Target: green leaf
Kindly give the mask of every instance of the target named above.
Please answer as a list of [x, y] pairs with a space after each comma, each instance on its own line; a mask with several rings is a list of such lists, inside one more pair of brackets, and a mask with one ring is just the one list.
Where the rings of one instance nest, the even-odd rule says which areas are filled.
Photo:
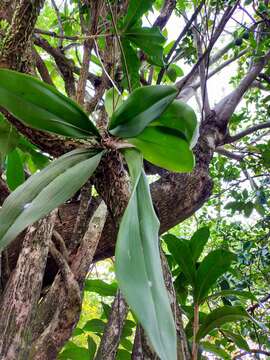
[[159, 222], [154, 211], [151, 199], [149, 188], [146, 177], [142, 169], [142, 159], [140, 155], [136, 150], [125, 150], [125, 155], [133, 185], [133, 191], [121, 222], [116, 245], [116, 274], [119, 286], [127, 302], [146, 332], [155, 351], [162, 360], [176, 360], [176, 332], [167, 291], [165, 287], [160, 259], [158, 233], [159, 229]]
[[257, 300], [256, 296], [251, 293], [252, 292], [247, 291], [233, 290], [229, 289], [227, 290], [223, 290], [219, 292], [217, 292], [208, 296], [207, 299], [214, 299], [218, 297], [236, 296], [242, 297], [247, 299], [251, 299], [252, 300], [257, 301]]
[[250, 319], [249, 315], [243, 307], [239, 306], [223, 306], [223, 307], [213, 310], [204, 320], [201, 325], [197, 334], [196, 339], [198, 341], [208, 334], [213, 330], [220, 327], [225, 324], [229, 322], [236, 322], [240, 320], [245, 320]]
[[234, 333], [228, 330], [224, 330], [223, 328], [222, 332], [230, 339], [234, 342], [237, 347], [246, 351], [250, 351], [249, 346], [247, 342], [240, 334]]
[[174, 83], [177, 79], [179, 77], [183, 76], [184, 74], [183, 70], [177, 65], [175, 64], [171, 64], [166, 71], [166, 74], [170, 80]]
[[91, 279], [87, 279], [86, 278], [84, 291], [93, 292], [94, 292], [102, 296], [115, 296], [116, 294], [117, 288], [117, 284], [115, 283], [109, 284], [101, 280], [97, 279], [93, 280]]
[[154, 27], [150, 28], [144, 27], [134, 27], [130, 29], [120, 35], [134, 44], [148, 55], [150, 56], [151, 62], [157, 65], [162, 67], [164, 65], [163, 58], [163, 46], [166, 40], [166, 39], [162, 34], [159, 27]]
[[128, 88], [128, 81], [127, 79], [129, 78], [131, 85], [131, 90], [134, 90], [140, 87], [140, 74], [139, 76], [140, 62], [136, 52], [130, 44], [129, 41], [122, 39], [122, 44], [125, 60], [122, 55], [122, 61], [123, 65], [125, 63], [127, 67], [127, 74], [125, 66], [123, 66], [123, 70], [125, 74], [125, 77], [123, 81], [125, 89], [126, 88]]
[[74, 102], [59, 92], [53, 87], [31, 76], [5, 69], [0, 69], [0, 105], [4, 107], [24, 124], [33, 128], [47, 131], [70, 137], [81, 138], [87, 138], [91, 136], [99, 136], [98, 130], [79, 106]]
[[126, 29], [131, 27], [141, 18], [143, 14], [150, 10], [154, 2], [154, 0], [130, 0], [126, 16], [125, 17], [123, 23], [123, 27]]
[[222, 359], [226, 359], [227, 360], [231, 359], [230, 355], [223, 349], [219, 346], [214, 344], [212, 344], [208, 342], [204, 342], [200, 344], [205, 351], [212, 353], [216, 355]]
[[131, 341], [125, 338], [123, 339], [121, 339], [120, 343], [122, 346], [123, 347], [127, 350], [131, 352], [133, 347], [133, 345]]
[[4, 116], [0, 113], [0, 160], [1, 162], [1, 157], [5, 157], [6, 155], [7, 154], [13, 150], [14, 150], [18, 143], [20, 138], [20, 136], [16, 129], [6, 120]]
[[154, 121], [149, 125], [154, 126], [162, 126], [178, 131], [187, 141], [190, 144], [195, 137], [197, 130], [197, 120], [196, 115], [194, 111], [190, 106], [183, 102], [179, 100], [174, 100], [166, 109], [159, 118]]
[[235, 255], [228, 251], [222, 249], [218, 249], [209, 253], [203, 260], [200, 265], [197, 271], [196, 281], [196, 285], [194, 291], [194, 301], [199, 304], [207, 295], [210, 289], [216, 282], [221, 275], [228, 271], [230, 267], [232, 262], [235, 258]]
[[64, 155], [52, 162], [49, 166], [32, 176], [8, 196], [3, 205], [0, 211], [0, 250], [4, 249], [16, 236], [28, 226], [32, 224], [49, 213], [71, 197], [88, 179], [92, 175], [100, 161], [103, 152], [92, 151], [87, 149], [78, 149]]
[[179, 265], [184, 274], [185, 278], [189, 281], [190, 284], [194, 284], [195, 282], [196, 273], [195, 262], [193, 261], [189, 246], [189, 242], [186, 240], [178, 238], [172, 234], [168, 234], [163, 237], [167, 245], [168, 249], [173, 256], [175, 260]]
[[123, 102], [123, 100], [122, 95], [121, 95], [117, 92], [115, 88], [110, 88], [112, 89], [107, 90], [105, 94], [105, 109], [109, 117], [111, 117], [113, 113]]
[[103, 333], [105, 328], [106, 324], [105, 322], [99, 319], [92, 319], [88, 321], [87, 322], [82, 329], [85, 331], [87, 331], [95, 333]]
[[192, 256], [195, 262], [198, 260], [208, 240], [210, 235], [209, 228], [207, 227], [202, 227], [195, 232], [191, 238], [189, 244], [191, 250]]
[[89, 356], [88, 360], [93, 360], [96, 352], [97, 346], [95, 342], [91, 336], [89, 336], [87, 337], [88, 349]]
[[149, 126], [139, 135], [137, 137], [128, 139], [129, 143], [133, 144], [138, 149], [142, 152], [144, 158], [150, 162], [158, 166], [174, 172], [189, 172], [193, 169], [195, 162], [193, 154], [189, 147], [188, 143], [183, 139], [173, 134], [173, 130], [163, 127], [155, 127]]
[[89, 360], [89, 354], [88, 349], [81, 347], [77, 346], [76, 344], [72, 344], [72, 347], [71, 345], [64, 349], [64, 351], [59, 354], [61, 355], [58, 355], [58, 359], [61, 360], [68, 360], [72, 359]]
[[23, 163], [21, 158], [17, 150], [15, 149], [10, 153], [8, 154], [7, 159], [7, 172], [6, 170], [7, 183], [10, 189], [10, 190], [14, 190], [25, 181], [25, 177]]
[[116, 360], [131, 360], [131, 355], [127, 350], [119, 349], [118, 350], [116, 356]]
[[149, 123], [158, 118], [177, 95], [177, 90], [174, 86], [156, 85], [154, 86], [146, 86], [139, 88], [132, 92], [126, 101], [114, 112], [109, 125], [110, 133], [116, 136], [124, 138], [133, 137], [141, 133]]

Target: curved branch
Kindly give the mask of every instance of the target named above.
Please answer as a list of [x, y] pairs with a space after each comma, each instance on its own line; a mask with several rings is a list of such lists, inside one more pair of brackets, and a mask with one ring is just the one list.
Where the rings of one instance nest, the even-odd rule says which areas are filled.
[[263, 123], [255, 125], [247, 129], [242, 131], [235, 135], [231, 136], [230, 135], [226, 136], [224, 140], [224, 144], [227, 144], [235, 142], [241, 139], [246, 136], [251, 134], [259, 130], [263, 129], [270, 128], [270, 121], [268, 121]]

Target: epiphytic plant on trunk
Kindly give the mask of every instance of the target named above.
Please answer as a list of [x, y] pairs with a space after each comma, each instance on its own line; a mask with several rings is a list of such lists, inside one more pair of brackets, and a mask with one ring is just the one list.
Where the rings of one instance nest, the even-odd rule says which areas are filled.
[[[79, 106], [50, 86], [30, 76], [8, 70], [0, 69], [0, 104], [23, 123], [36, 129], [52, 132], [63, 136], [82, 139], [82, 147], [65, 154], [29, 178], [14, 190], [4, 203], [0, 213], [0, 249], [2, 250], [24, 229], [49, 213], [71, 197], [79, 190], [95, 171], [104, 153], [117, 149], [122, 152], [128, 166], [132, 190], [129, 202], [120, 225], [116, 249], [116, 273], [119, 286], [131, 308], [144, 328], [155, 350], [162, 360], [176, 360], [176, 331], [168, 297], [164, 283], [159, 252], [158, 238], [159, 222], [153, 207], [147, 179], [143, 169], [143, 158], [158, 166], [177, 172], [187, 172], [193, 170], [194, 162], [191, 146], [197, 126], [196, 116], [191, 108], [185, 104], [176, 100], [177, 90], [174, 86], [148, 86], [137, 89], [112, 113], [107, 134], [101, 135], [93, 123]], [[10, 128], [10, 143], [19, 135]]]

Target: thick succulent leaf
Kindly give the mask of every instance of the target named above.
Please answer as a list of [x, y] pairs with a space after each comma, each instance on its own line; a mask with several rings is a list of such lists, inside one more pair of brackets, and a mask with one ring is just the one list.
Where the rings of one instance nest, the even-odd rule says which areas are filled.
[[239, 306], [223, 306], [212, 311], [204, 320], [200, 326], [199, 330], [197, 334], [196, 339], [198, 341], [208, 334], [213, 330], [220, 327], [225, 324], [229, 322], [235, 322], [241, 320], [250, 319], [249, 315], [243, 307]]
[[182, 134], [189, 144], [193, 143], [193, 139], [195, 140], [197, 129], [197, 119], [196, 115], [194, 111], [190, 106], [183, 102], [179, 100], [174, 100], [167, 108], [158, 119], [151, 123], [151, 126], [164, 126], [178, 131]]
[[101, 158], [102, 153], [85, 149], [77, 149], [60, 157], [44, 169], [30, 177], [20, 186], [6, 199], [0, 211], [0, 250], [4, 249], [16, 236], [28, 226], [46, 215], [51, 211], [70, 198], [87, 180], [95, 170]]
[[128, 78], [129, 80], [131, 85], [131, 89], [132, 91], [140, 87], [140, 77], [139, 72], [140, 66], [140, 62], [136, 52], [134, 48], [133, 48], [128, 40], [122, 39], [122, 44], [125, 60], [122, 55], [122, 64], [126, 63], [126, 67], [124, 66], [123, 65], [123, 70], [125, 74], [125, 76], [122, 82], [123, 86], [128, 89]]
[[139, 134], [145, 129], [148, 124], [159, 117], [176, 96], [177, 92], [176, 88], [172, 86], [160, 85], [153, 86], [146, 86], [139, 88], [132, 92], [126, 101], [114, 112], [109, 125], [110, 133], [116, 136], [126, 138], [137, 136]]
[[23, 163], [21, 158], [20, 155], [16, 149], [15, 149], [10, 153], [8, 154], [7, 159], [7, 172], [6, 170], [7, 183], [9, 187], [12, 191], [14, 190], [25, 181], [25, 177]]
[[151, 126], [146, 128], [143, 132], [136, 137], [128, 139], [129, 143], [133, 144], [138, 149], [142, 152], [144, 158], [150, 162], [162, 168], [175, 172], [189, 172], [194, 168], [195, 163], [193, 154], [189, 147], [187, 141], [176, 135], [175, 136], [171, 129], [163, 127], [153, 127]]
[[207, 227], [202, 227], [195, 232], [191, 238], [189, 244], [191, 250], [192, 256], [195, 262], [197, 261], [201, 254], [208, 240], [210, 235], [209, 228]]
[[79, 106], [74, 102], [59, 92], [53, 87], [31, 76], [5, 69], [0, 69], [0, 105], [4, 107], [18, 119], [26, 125], [36, 129], [43, 130], [70, 137], [81, 138], [87, 138], [91, 136], [99, 136], [98, 130]]
[[176, 331], [167, 291], [165, 287], [160, 259], [158, 235], [159, 223], [153, 208], [149, 187], [146, 177], [142, 169], [142, 159], [140, 154], [135, 150], [126, 150], [125, 155], [129, 167], [131, 178], [133, 182], [133, 191], [129, 203], [121, 221], [116, 247], [116, 274], [119, 286], [124, 295], [127, 302], [146, 332], [158, 356], [163, 360], [176, 360]]
[[194, 301], [199, 304], [207, 295], [210, 289], [216, 282], [219, 277], [223, 274], [228, 271], [230, 267], [233, 260], [235, 260], [235, 255], [228, 251], [222, 249], [218, 249], [209, 253], [203, 260], [200, 265], [197, 271], [196, 282], [194, 293]]
[[121, 36], [127, 39], [150, 56], [151, 62], [159, 66], [164, 66], [163, 59], [163, 46], [166, 40], [166, 39], [162, 34], [159, 27], [154, 27], [150, 28], [144, 27], [134, 27], [129, 29]]
[[130, 0], [126, 16], [125, 17], [123, 23], [123, 27], [127, 29], [128, 28], [132, 27], [142, 16], [145, 13], [149, 10], [150, 10], [154, 2], [154, 0]]
[[178, 238], [172, 234], [168, 234], [163, 237], [167, 245], [168, 249], [173, 256], [175, 260], [178, 264], [183, 272], [185, 277], [188, 281], [190, 284], [194, 285], [196, 276], [196, 272], [195, 263], [193, 260], [191, 252], [189, 246], [189, 242], [186, 240]]
[[20, 136], [16, 129], [10, 124], [8, 122], [2, 114], [0, 112], [0, 159], [13, 150], [17, 145], [20, 139]]
[[223, 328], [223, 333], [230, 339], [235, 343], [235, 345], [241, 349], [245, 350], [246, 351], [250, 351], [249, 346], [246, 340], [239, 334], [232, 332], [228, 330], [224, 330]]

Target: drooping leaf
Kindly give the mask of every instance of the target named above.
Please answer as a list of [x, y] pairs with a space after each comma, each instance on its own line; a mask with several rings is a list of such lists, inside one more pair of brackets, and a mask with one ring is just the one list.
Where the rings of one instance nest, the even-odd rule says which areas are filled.
[[210, 289], [221, 275], [228, 271], [230, 267], [232, 262], [235, 258], [235, 255], [228, 251], [222, 249], [218, 249], [209, 253], [203, 260], [200, 265], [197, 271], [196, 282], [194, 293], [194, 298], [195, 302], [200, 303], [200, 301], [206, 297]]
[[105, 101], [104, 106], [105, 104], [105, 109], [109, 117], [111, 117], [114, 111], [123, 103], [123, 99], [121, 95], [117, 92], [115, 88], [111, 88], [105, 92]]
[[180, 132], [184, 137], [190, 145], [195, 136], [197, 128], [197, 119], [196, 115], [194, 111], [190, 106], [183, 102], [179, 100], [174, 100], [167, 108], [160, 117], [151, 123], [151, 126], [162, 126], [167, 127]]
[[128, 28], [132, 27], [142, 16], [145, 13], [149, 10], [150, 10], [154, 2], [154, 0], [130, 0], [126, 16], [125, 17], [123, 23], [123, 28], [127, 29]]
[[189, 147], [187, 141], [175, 135], [171, 129], [163, 127], [153, 126], [149, 126], [143, 130], [143, 132], [136, 137], [128, 139], [129, 143], [133, 144], [138, 149], [142, 152], [144, 158], [150, 162], [158, 166], [174, 172], [190, 172], [193, 168], [195, 164], [193, 154]]
[[119, 286], [127, 302], [146, 332], [156, 352], [162, 360], [176, 360], [176, 332], [167, 292], [165, 286], [162, 271], [159, 251], [158, 236], [159, 223], [154, 211], [151, 199], [149, 188], [146, 177], [142, 169], [142, 159], [139, 153], [135, 150], [126, 150], [125, 155], [129, 168], [130, 175], [133, 183], [133, 191], [121, 222], [116, 245], [116, 274]]
[[14, 190], [25, 181], [25, 177], [23, 163], [21, 158], [17, 150], [15, 149], [10, 153], [8, 154], [7, 159], [7, 172], [6, 170], [7, 183], [10, 189], [10, 190]]
[[0, 212], [0, 250], [4, 249], [16, 236], [28, 226], [46, 215], [51, 211], [70, 198], [87, 180], [92, 175], [100, 161], [103, 152], [98, 153], [94, 150], [82, 149], [78, 149], [64, 155], [52, 162], [49, 166], [32, 176], [8, 196], [4, 203]]
[[127, 40], [123, 39], [122, 41], [122, 45], [124, 54], [124, 59], [122, 55], [122, 61], [123, 65], [125, 62], [126, 66], [127, 67], [123, 66], [123, 70], [125, 75], [125, 77], [123, 80], [124, 87], [127, 88], [129, 87], [128, 80], [128, 78], [131, 84], [131, 90], [133, 91], [138, 88], [140, 87], [140, 77], [139, 72], [140, 66], [140, 62], [136, 52]]
[[208, 296], [207, 299], [214, 299], [219, 297], [234, 296], [242, 297], [246, 299], [250, 299], [256, 301], [257, 301], [257, 299], [255, 295], [248, 291], [246, 291], [227, 289], [229, 290], [223, 290], [219, 292], [217, 292]]
[[208, 342], [204, 342], [200, 344], [205, 351], [212, 353], [216, 355], [220, 358], [226, 360], [227, 360], [231, 359], [230, 355], [223, 349], [221, 347], [214, 344], [212, 344]]
[[208, 240], [210, 235], [209, 228], [207, 227], [202, 227], [195, 232], [191, 238], [189, 244], [191, 250], [192, 256], [195, 262], [197, 261], [201, 254]]
[[240, 334], [232, 332], [228, 330], [224, 330], [224, 329], [222, 330], [225, 335], [234, 342], [237, 347], [246, 351], [250, 351], [249, 346], [247, 342]]
[[122, 37], [129, 40], [131, 42], [146, 53], [150, 57], [150, 61], [156, 65], [160, 66], [164, 66], [163, 59], [163, 46], [166, 40], [166, 39], [162, 34], [159, 27], [154, 27], [150, 28], [144, 27], [134, 27], [129, 29], [124, 33], [122, 33]]
[[18, 119], [26, 125], [36, 129], [43, 130], [70, 137], [81, 138], [87, 138], [91, 136], [99, 136], [98, 130], [79, 106], [74, 102], [59, 92], [53, 87], [31, 76], [6, 69], [0, 69], [0, 105], [4, 107]]
[[196, 273], [195, 262], [193, 261], [189, 246], [189, 242], [186, 240], [178, 238], [172, 234], [168, 234], [163, 237], [167, 245], [168, 249], [173, 256], [176, 262], [178, 263], [186, 278], [190, 284], [194, 284], [195, 282]]
[[236, 322], [240, 320], [246, 320], [250, 319], [249, 315], [243, 307], [239, 306], [223, 306], [212, 311], [204, 320], [200, 326], [199, 330], [197, 334], [196, 339], [198, 341], [208, 334], [213, 330], [220, 327], [225, 324], [229, 322]]
[[13, 150], [14, 150], [18, 143], [20, 138], [20, 136], [16, 129], [6, 120], [4, 116], [0, 113], [0, 160], [1, 162], [1, 157], [3, 157], [7, 154]]
[[92, 360], [93, 360], [96, 352], [97, 346], [95, 342], [91, 336], [88, 336], [87, 339], [88, 346], [89, 358], [87, 359]]
[[97, 279], [86, 279], [85, 283], [85, 287], [84, 289], [85, 291], [94, 292], [102, 296], [115, 296], [116, 294], [117, 288], [117, 284], [115, 283], [109, 284], [101, 280]]
[[116, 136], [126, 138], [133, 137], [141, 133], [149, 123], [158, 118], [173, 100], [177, 94], [177, 90], [174, 86], [157, 85], [155, 86], [146, 86], [139, 88], [132, 92], [126, 101], [114, 112], [109, 125], [110, 133]]

